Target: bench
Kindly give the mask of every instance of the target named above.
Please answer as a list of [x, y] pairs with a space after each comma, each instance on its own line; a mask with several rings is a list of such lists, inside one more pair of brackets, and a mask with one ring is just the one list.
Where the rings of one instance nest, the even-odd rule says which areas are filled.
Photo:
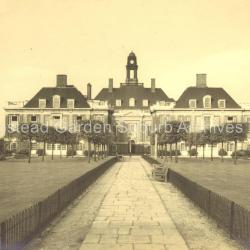
[[168, 168], [165, 163], [165, 159], [163, 162], [164, 163], [158, 164], [152, 164], [152, 177], [156, 180], [162, 181], [166, 181], [167, 180], [167, 176]]

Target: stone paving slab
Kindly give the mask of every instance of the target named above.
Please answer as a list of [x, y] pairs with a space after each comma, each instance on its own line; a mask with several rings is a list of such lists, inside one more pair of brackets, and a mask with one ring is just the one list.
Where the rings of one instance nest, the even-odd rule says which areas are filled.
[[145, 250], [150, 249], [158, 250], [163, 249], [177, 249], [181, 250], [188, 249], [186, 244], [166, 210], [159, 196], [148, 177], [141, 162], [138, 158], [134, 157], [123, 162], [115, 163], [120, 166], [120, 170], [113, 184], [102, 203], [99, 211], [91, 227], [82, 244], [80, 250], [93, 249], [141, 249]]

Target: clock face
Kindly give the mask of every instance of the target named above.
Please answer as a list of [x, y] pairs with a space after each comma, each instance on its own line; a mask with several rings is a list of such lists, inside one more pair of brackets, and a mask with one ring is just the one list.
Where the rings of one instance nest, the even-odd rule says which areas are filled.
[[134, 64], [134, 60], [130, 60], [130, 64]]

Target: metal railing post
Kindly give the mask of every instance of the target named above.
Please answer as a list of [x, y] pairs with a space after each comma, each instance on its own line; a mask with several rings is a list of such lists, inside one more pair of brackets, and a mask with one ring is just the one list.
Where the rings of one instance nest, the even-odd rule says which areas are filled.
[[0, 249], [4, 250], [7, 249], [6, 244], [6, 222], [2, 222], [1, 225], [1, 236], [0, 245]]
[[231, 204], [231, 208], [230, 219], [230, 237], [233, 238], [234, 223], [235, 208], [235, 204], [232, 200]]

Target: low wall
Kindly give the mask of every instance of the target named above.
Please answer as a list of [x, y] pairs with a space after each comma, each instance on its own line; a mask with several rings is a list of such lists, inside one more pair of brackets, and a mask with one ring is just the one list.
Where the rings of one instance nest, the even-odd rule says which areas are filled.
[[87, 188], [110, 167], [117, 161], [116, 157], [112, 157], [114, 158], [109, 159], [93, 169], [64, 186], [49, 196], [47, 198], [20, 212], [8, 219], [4, 221], [0, 224], [0, 250], [18, 249], [22, 249], [24, 245], [43, 229], [65, 208]]
[[[225, 230], [229, 233], [231, 237], [238, 240], [248, 249], [250, 249], [250, 211], [234, 202], [208, 189], [189, 179], [177, 172], [169, 168], [167, 180], [175, 186], [191, 200], [208, 214], [212, 218]], [[161, 163], [153, 158], [149, 156], [144, 156], [142, 157], [150, 163]]]

